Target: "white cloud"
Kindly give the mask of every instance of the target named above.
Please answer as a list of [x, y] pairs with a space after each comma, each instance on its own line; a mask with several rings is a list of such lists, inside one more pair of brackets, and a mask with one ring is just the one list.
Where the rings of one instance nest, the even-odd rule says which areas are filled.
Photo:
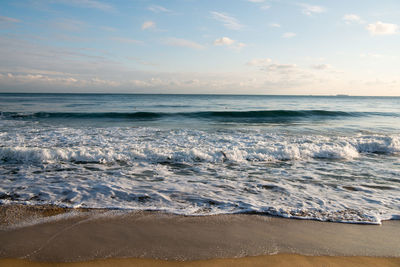
[[223, 23], [224, 26], [229, 29], [235, 30], [239, 30], [243, 28], [244, 26], [235, 18], [224, 13], [213, 11], [209, 12], [213, 15], [213, 18]]
[[393, 35], [398, 33], [398, 25], [389, 23], [384, 23], [380, 21], [377, 22], [372, 24], [368, 24], [366, 28], [370, 33], [372, 35]]
[[296, 33], [291, 32], [287, 32], [283, 34], [282, 37], [285, 38], [292, 38], [296, 36]]
[[1, 22], [10, 23], [17, 23], [21, 22], [20, 20], [13, 18], [4, 16], [0, 16], [0, 24]]
[[1, 78], [8, 80], [6, 81], [11, 81], [15, 83], [28, 83], [32, 82], [53, 83], [63, 83], [64, 85], [69, 82], [69, 84], [78, 82], [78, 80], [72, 77], [53, 77], [45, 75], [39, 74], [29, 74], [31, 73], [25, 74], [17, 74], [7, 73], [7, 76], [1, 76]]
[[175, 38], [171, 37], [164, 40], [164, 43], [168, 45], [173, 46], [186, 47], [198, 50], [206, 48], [204, 46], [198, 43], [188, 40], [179, 38]]
[[[19, 68], [12, 70], [17, 72], [16, 73], [22, 74], [23, 73], [28, 74], [26, 73], [33, 74], [37, 74], [51, 76], [74, 76], [74, 74], [65, 72], [62, 72], [50, 70], [37, 69], [27, 68]], [[7, 73], [7, 77], [12, 78], [13, 76], [13, 74], [11, 73]], [[0, 69], [0, 71], [4, 71], [6, 69]]]
[[317, 70], [325, 70], [331, 68], [331, 65], [327, 64], [314, 64], [316, 65], [312, 65], [311, 68]]
[[264, 58], [260, 59], [253, 59], [250, 61], [246, 63], [246, 65], [251, 66], [265, 66], [272, 62], [273, 61], [269, 58]]
[[276, 23], [270, 23], [269, 26], [275, 28], [279, 28], [282, 26], [280, 24]]
[[[179, 71], [156, 71], [139, 69], [130, 62], [126, 65], [126, 59], [121, 61], [122, 57], [111, 57], [108, 53], [104, 54], [91, 50], [74, 49], [46, 46], [41, 45], [24, 40], [9, 38], [0, 38], [0, 57], [3, 63], [0, 67], [0, 91], [16, 92], [107, 92], [132, 93], [227, 93], [231, 94], [256, 93], [265, 93], [266, 87], [276, 89], [275, 93], [283, 93], [279, 90], [290, 90], [285, 92], [290, 93], [294, 85], [304, 80], [296, 69], [292, 71], [283, 68], [275, 67], [276, 71], [262, 71], [256, 70], [233, 72], [190, 72], [190, 69]], [[194, 42], [182, 39], [172, 38], [162, 41], [168, 44], [199, 49], [205, 47]], [[227, 48], [232, 49], [241, 43], [237, 42]]]
[[148, 11], [149, 10], [155, 13], [159, 13], [163, 12], [168, 13], [172, 11], [162, 6], [156, 5], [152, 5], [148, 7]]
[[269, 58], [263, 58], [259, 59], [254, 59], [246, 63], [246, 65], [250, 66], [254, 66], [258, 68], [262, 71], [265, 72], [272, 74], [286, 75], [291, 74], [297, 73], [298, 74], [302, 73], [302, 70], [299, 69], [296, 64], [290, 64], [270, 63], [273, 61]]
[[154, 28], [156, 27], [156, 23], [152, 21], [145, 21], [142, 25], [141, 29], [144, 30]]
[[216, 46], [220, 46], [225, 45], [229, 46], [235, 43], [235, 40], [233, 40], [227, 37], [223, 37], [218, 39], [217, 38], [214, 42], [215, 47]]
[[292, 70], [298, 67], [297, 66], [296, 64], [271, 64], [266, 67], [266, 70], [273, 71], [285, 71]]
[[271, 8], [272, 7], [268, 5], [264, 5], [260, 7], [262, 10], [266, 10]]
[[239, 42], [239, 43], [234, 40], [233, 40], [228, 37], [221, 37], [223, 38], [219, 38], [214, 41], [214, 46], [227, 46], [234, 49], [239, 50], [244, 47], [246, 46], [246, 44]]
[[306, 3], [300, 3], [302, 4], [298, 4], [302, 7], [302, 13], [306, 15], [311, 16], [311, 15], [325, 12], [327, 10], [323, 7], [314, 5], [304, 4]]
[[345, 15], [344, 15], [342, 19], [348, 24], [354, 23], [358, 23], [361, 24], [365, 23], [361, 18], [361, 17], [355, 14], [347, 14]]
[[121, 85], [121, 83], [117, 81], [107, 80], [101, 79], [97, 77], [95, 77], [85, 82], [87, 83], [99, 86], [105, 86], [116, 87]]
[[291, 64], [271, 63], [269, 59], [262, 61], [261, 59], [258, 63], [257, 59], [248, 63], [253, 64], [260, 64], [257, 65], [259, 72], [256, 73], [260, 75], [265, 78], [264, 81], [264, 85], [283, 89], [284, 88], [290, 88], [297, 87], [302, 85], [306, 86], [307, 85], [309, 86], [316, 83], [317, 81], [315, 74], [306, 69], [300, 68], [295, 64]]
[[[114, 56], [107, 51], [93, 48], [71, 48], [45, 45], [33, 43], [28, 41], [16, 38], [0, 38], [0, 56], [2, 63], [0, 67], [0, 72], [23, 73], [33, 74], [32, 69], [52, 70], [52, 73], [36, 72], [38, 74], [65, 77], [70, 77], [72, 74], [84, 77], [98, 75], [105, 79], [109, 76], [113, 76], [117, 73], [126, 72], [130, 68], [120, 61]], [[57, 72], [61, 74], [53, 73]]]

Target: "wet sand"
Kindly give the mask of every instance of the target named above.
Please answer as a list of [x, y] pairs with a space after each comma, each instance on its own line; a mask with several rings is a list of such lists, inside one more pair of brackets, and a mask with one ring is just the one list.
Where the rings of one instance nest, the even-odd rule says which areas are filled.
[[386, 221], [381, 225], [360, 225], [288, 219], [256, 215], [225, 215], [192, 217], [150, 212], [124, 212], [100, 210], [81, 210], [73, 212], [52, 207], [1, 206], [0, 211], [1, 218], [0, 239], [0, 266], [48, 266], [45, 262], [57, 263], [80, 262], [79, 265], [58, 265], [63, 266], [104, 266], [138, 264], [142, 266], [171, 266], [171, 264], [181, 266], [238, 266], [249, 265], [253, 266], [270, 264], [275, 265], [319, 266], [323, 265], [336, 266], [350, 265], [355, 266], [399, 266], [400, 248], [400, 221]]
[[235, 259], [219, 259], [196, 261], [189, 261], [185, 262], [144, 259], [115, 259], [97, 260], [84, 262], [66, 263], [32, 262], [33, 261], [10, 259], [0, 259], [0, 266], [19, 267], [48, 267], [52, 266], [65, 267], [106, 267], [119, 266], [123, 267], [128, 266], [136, 266], [149, 267], [153, 266], [168, 267], [176, 266], [181, 267], [187, 266], [200, 267], [231, 267], [250, 266], [283, 266], [302, 266], [306, 267], [310, 266], [328, 266], [332, 267], [353, 266], [357, 267], [370, 266], [382, 266], [395, 267], [400, 266], [400, 258], [387, 258], [365, 257], [340, 257], [318, 256], [307, 256], [287, 254], [251, 257], [247, 257]]

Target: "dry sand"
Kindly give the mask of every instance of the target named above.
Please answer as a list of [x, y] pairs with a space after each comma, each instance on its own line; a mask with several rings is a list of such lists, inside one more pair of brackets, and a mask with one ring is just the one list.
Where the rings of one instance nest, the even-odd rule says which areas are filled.
[[[286, 266], [400, 266], [400, 221], [387, 221], [380, 225], [359, 225], [287, 219], [256, 215], [224, 215], [191, 217], [149, 212], [118, 212], [99, 210], [81, 211], [72, 215], [53, 207], [1, 206], [0, 213], [2, 218], [0, 233], [0, 266], [7, 266], [145, 266]], [[65, 262], [78, 262], [77, 265]]]

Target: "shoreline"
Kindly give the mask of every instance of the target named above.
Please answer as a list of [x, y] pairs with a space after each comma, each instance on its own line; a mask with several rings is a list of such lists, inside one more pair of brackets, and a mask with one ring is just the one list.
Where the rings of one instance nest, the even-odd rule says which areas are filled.
[[[333, 223], [355, 225], [381, 225], [386, 222], [396, 221], [400, 221], [400, 216], [396, 215], [389, 219], [382, 219], [378, 222], [364, 221], [349, 221], [345, 220], [339, 221], [326, 220], [297, 216], [282, 216], [268, 213], [251, 211], [238, 213], [228, 213], [204, 214], [197, 215], [174, 213], [162, 210], [148, 210], [132, 209], [110, 208], [71, 207], [67, 206], [52, 204], [23, 204], [19, 203], [15, 204], [6, 204], [0, 203], [0, 229], [8, 226], [13, 227], [18, 227], [25, 226], [27, 221], [32, 219], [37, 220], [44, 220], [53, 218], [60, 215], [72, 214], [77, 215], [77, 214], [94, 213], [96, 214], [108, 212], [114, 212], [119, 214], [150, 213], [163, 215], [202, 218], [200, 217], [221, 216], [259, 216], [290, 220], [311, 221], [325, 223]], [[37, 223], [42, 223], [38, 221]]]
[[391, 267], [399, 266], [400, 262], [400, 258], [365, 257], [354, 256], [352, 257], [326, 256], [306, 256], [294, 254], [279, 254], [275, 255], [260, 256], [237, 258], [217, 259], [193, 261], [171, 261], [150, 259], [134, 258], [128, 258], [118, 259], [114, 258], [88, 261], [78, 262], [70, 262], [66, 263], [60, 262], [56, 263], [52, 262], [40, 262], [17, 259], [0, 259], [0, 266], [21, 267], [48, 267], [52, 266], [65, 267], [89, 267], [94, 266], [98, 267], [121, 266], [140, 266], [144, 267], [151, 266], [161, 267], [180, 266], [211, 267], [230, 266], [284, 266], [329, 266], [333, 267], [352, 266], [386, 266]]
[[[0, 227], [0, 262], [13, 261], [16, 267], [26, 263], [16, 259], [30, 260], [28, 262], [51, 262], [55, 263], [86, 262], [97, 260], [149, 260], [194, 263], [199, 260], [203, 263], [220, 259], [237, 261], [243, 259], [258, 257], [278, 257], [280, 261], [285, 260], [288, 256], [299, 257], [306, 262], [310, 262], [309, 258], [328, 257], [329, 261], [334, 259], [360, 257], [370, 259], [383, 259], [397, 262], [400, 258], [400, 220], [385, 221], [380, 225], [336, 223], [294, 219], [288, 219], [268, 216], [245, 214], [201, 216], [184, 216], [153, 212], [128, 212], [82, 209], [74, 210], [50, 206], [34, 206], [12, 205], [10, 206], [0, 206]], [[17, 224], [12, 225], [11, 221]]]

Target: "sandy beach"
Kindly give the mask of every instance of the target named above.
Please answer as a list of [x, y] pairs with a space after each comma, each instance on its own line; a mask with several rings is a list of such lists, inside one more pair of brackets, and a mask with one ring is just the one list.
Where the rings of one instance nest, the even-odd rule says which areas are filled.
[[141, 266], [145, 267], [149, 266], [163, 266], [167, 267], [172, 266], [193, 266], [197, 267], [230, 266], [305, 266], [303, 267], [312, 266], [384, 266], [399, 266], [400, 262], [400, 258], [385, 258], [363, 257], [339, 257], [317, 256], [307, 256], [288, 254], [280, 254], [278, 255], [264, 256], [237, 258], [239, 259], [220, 259], [197, 261], [190, 261], [186, 262], [143, 259], [111, 259], [72, 263], [34, 262], [25, 260], [7, 259], [1, 259], [0, 264], [6, 266], [15, 267], [19, 266], [40, 267], [52, 266], [67, 267], [83, 267], [98, 266], [102, 267], [115, 266]]
[[400, 221], [386, 221], [381, 225], [367, 225], [334, 223], [305, 220], [298, 220], [256, 215], [181, 216], [151, 212], [129, 212], [98, 210], [71, 210], [54, 207], [14, 206], [1, 206], [0, 257], [0, 266], [55, 266], [101, 266], [128, 266], [132, 264], [143, 266], [274, 266], [278, 265], [283, 266], [341, 266], [345, 265], [360, 266], [397, 266], [400, 262], [400, 231]]
[[0, 0], [0, 267], [189, 266], [207, 267], [300, 266], [340, 267], [345, 266], [400, 266], [400, 15], [400, 0], [382, 1], [246, 0], [139, 0], [121, 1], [99, 0]]

